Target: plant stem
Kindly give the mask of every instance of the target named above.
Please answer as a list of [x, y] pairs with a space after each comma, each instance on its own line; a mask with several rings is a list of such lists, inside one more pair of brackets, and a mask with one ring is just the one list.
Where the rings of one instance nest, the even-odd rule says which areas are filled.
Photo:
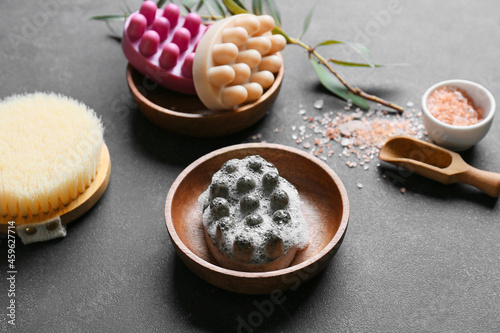
[[353, 87], [346, 82], [333, 68], [328, 61], [315, 50], [315, 49], [299, 40], [289, 37], [289, 43], [292, 44], [297, 45], [305, 49], [309, 53], [309, 57], [313, 56], [317, 58], [319, 62], [327, 68], [332, 74], [336, 76], [341, 83], [351, 92], [354, 94], [364, 98], [381, 104], [396, 110], [401, 114], [404, 110], [402, 107], [373, 95], [368, 94], [363, 91], [357, 87]]

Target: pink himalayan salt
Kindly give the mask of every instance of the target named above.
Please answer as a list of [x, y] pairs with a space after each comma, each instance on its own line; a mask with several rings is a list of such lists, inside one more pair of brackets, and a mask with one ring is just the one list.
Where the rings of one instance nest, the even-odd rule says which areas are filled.
[[457, 126], [467, 126], [477, 124], [482, 119], [483, 109], [479, 107], [475, 108], [471, 99], [463, 90], [453, 87], [444, 86], [433, 91], [429, 96], [427, 100], [427, 107], [430, 113], [437, 119], [447, 124]]

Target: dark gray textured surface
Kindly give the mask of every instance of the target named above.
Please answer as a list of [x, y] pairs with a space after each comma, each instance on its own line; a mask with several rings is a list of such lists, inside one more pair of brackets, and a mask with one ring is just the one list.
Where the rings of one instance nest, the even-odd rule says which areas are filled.
[[[67, 238], [29, 246], [17, 245], [16, 328], [20, 332], [147, 332], [236, 331], [240, 321], [255, 323], [255, 331], [308, 332], [499, 332], [500, 324], [500, 210], [498, 202], [465, 185], [443, 186], [415, 175], [403, 177], [395, 185], [381, 174], [399, 172], [385, 163], [378, 168], [374, 159], [369, 170], [349, 169], [337, 154], [326, 160], [343, 181], [349, 195], [351, 207], [350, 224], [342, 247], [325, 272], [297, 290], [284, 293], [283, 303], [259, 312], [258, 308], [269, 303], [269, 297], [236, 295], [210, 286], [191, 273], [175, 254], [164, 224], [164, 202], [171, 183], [188, 164], [208, 152], [227, 145], [251, 141], [253, 135], [262, 134], [262, 140], [295, 146], [290, 127], [305, 124], [298, 112], [301, 106], [315, 116], [314, 101], [322, 97], [326, 109], [343, 112], [346, 103], [328, 95], [319, 86], [302, 49], [290, 47], [284, 52], [286, 73], [280, 96], [268, 116], [250, 129], [226, 138], [202, 140], [183, 138], [158, 129], [143, 117], [133, 103], [125, 81], [126, 60], [104, 24], [88, 20], [89, 16], [120, 12], [126, 2], [58, 1], [25, 2], [4, 0], [0, 4], [0, 97], [35, 91], [55, 91], [83, 101], [101, 115], [106, 128], [105, 139], [112, 156], [112, 173], [109, 188], [96, 207], [68, 228]], [[411, 63], [410, 67], [389, 67], [375, 70], [340, 69], [350, 83], [404, 106], [410, 100], [418, 109], [420, 96], [432, 83], [451, 78], [469, 79], [485, 86], [499, 99], [500, 7], [496, 1], [427, 1], [400, 1], [400, 13], [387, 17], [363, 42], [368, 45], [377, 63]], [[325, 39], [355, 40], [392, 1], [321, 1], [304, 40], [312, 45]], [[481, 169], [500, 172], [500, 119], [497, 115], [490, 133], [481, 143], [461, 155], [470, 163]], [[285, 31], [292, 35], [300, 34], [302, 22], [312, 3], [280, 1]], [[6, 239], [0, 238], [0, 331], [13, 329], [7, 324]], [[329, 48], [323, 53], [343, 57], [343, 49]], [[41, 3], [58, 4], [45, 10]], [[26, 26], [37, 22], [39, 27], [30, 30]], [[403, 196], [399, 191], [402, 186], [408, 190]], [[133, 9], [138, 1], [127, 1]]]

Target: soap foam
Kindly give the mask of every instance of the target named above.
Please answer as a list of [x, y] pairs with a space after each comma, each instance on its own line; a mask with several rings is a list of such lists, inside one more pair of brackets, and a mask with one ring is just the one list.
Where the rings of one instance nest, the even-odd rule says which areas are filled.
[[[252, 263], [261, 264], [269, 261], [264, 250], [270, 232], [283, 240], [285, 253], [294, 246], [301, 250], [307, 246], [309, 237], [309, 230], [300, 208], [301, 201], [297, 189], [287, 180], [280, 176], [276, 185], [272, 190], [265, 189], [262, 182], [263, 175], [269, 172], [275, 172], [279, 174], [277, 168], [272, 164], [257, 155], [246, 157], [240, 160], [236, 159], [229, 160], [222, 168], [213, 175], [211, 183], [225, 181], [229, 186], [229, 196], [225, 199], [229, 202], [230, 217], [234, 219], [234, 228], [224, 231], [222, 241], [218, 246], [220, 250], [231, 258], [233, 254], [233, 244], [238, 235], [250, 240], [254, 248]], [[271, 219], [274, 211], [271, 207], [271, 193], [276, 190], [284, 190], [288, 195], [289, 201], [284, 209], [289, 212], [291, 218], [290, 222], [278, 224]], [[209, 236], [214, 240], [218, 223], [213, 215], [209, 205], [211, 201], [210, 187], [201, 194], [198, 200], [205, 208], [203, 214], [203, 224]], [[242, 212], [240, 208], [240, 200], [247, 195], [255, 195], [259, 200], [260, 206], [255, 210], [249, 213]], [[236, 183], [241, 176], [250, 176], [255, 180], [256, 186], [250, 191], [243, 193], [237, 190]], [[258, 214], [263, 218], [263, 222], [255, 226], [248, 226], [243, 219], [250, 214]], [[263, 166], [259, 170], [253, 170], [248, 164], [255, 161]], [[237, 165], [237, 169], [230, 173], [224, 169], [228, 164]]]

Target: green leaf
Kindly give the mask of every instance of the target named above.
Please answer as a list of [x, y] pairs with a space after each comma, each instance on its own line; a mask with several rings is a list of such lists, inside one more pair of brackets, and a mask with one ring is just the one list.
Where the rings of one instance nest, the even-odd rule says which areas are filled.
[[373, 66], [369, 64], [352, 62], [343, 61], [332, 59], [327, 60], [338, 65], [354, 67], [383, 67], [383, 65], [373, 65]]
[[332, 45], [337, 44], [344, 44], [344, 42], [335, 40], [327, 40], [325, 41], [324, 41], [316, 45], [314, 48], [316, 48], [320, 46]]
[[375, 67], [375, 63], [374, 65], [371, 55], [371, 54], [366, 46], [363, 45], [358, 43], [344, 43], [348, 46], [361, 56], [365, 61], [367, 63], [372, 67]]
[[96, 16], [89, 18], [93, 20], [106, 21], [125, 21], [127, 17], [127, 15], [123, 14], [121, 15], [110, 15]]
[[345, 42], [334, 40], [327, 40], [323, 42], [318, 44], [313, 48], [316, 48], [320, 46], [324, 46], [338, 44], [342, 44], [346, 45], [352, 49], [358, 54], [362, 57], [369, 66], [367, 67], [379, 67], [373, 63], [373, 60], [370, 52], [367, 47], [362, 44], [357, 43]]
[[182, 0], [181, 4], [189, 11], [191, 11], [191, 9], [197, 2], [197, 0]]
[[[217, 0], [204, 0], [206, 1], [201, 0], [199, 6], [200, 8], [203, 3], [207, 8], [207, 9], [212, 17], [224, 17], [225, 15], [223, 7], [220, 4]], [[197, 8], [198, 12], [199, 8]]]
[[194, 11], [197, 12], [199, 11], [204, 4], [205, 2], [204, 0], [200, 0], [197, 5]]
[[229, 12], [234, 15], [238, 14], [247, 13], [249, 12], [242, 6], [238, 5], [235, 1], [231, 0], [223, 0], [223, 3]]
[[252, 9], [254, 14], [257, 15], [262, 15], [263, 12], [262, 7], [262, 0], [253, 0], [252, 3]]
[[240, 7], [248, 12], [247, 8], [246, 8], [242, 2], [238, 0], [234, 0], [235, 3]]
[[281, 35], [286, 38], [287, 44], [289, 44], [291, 43], [291, 41], [290, 37], [279, 28], [278, 27], [274, 27], [272, 31], [272, 34], [277, 34]]
[[157, 7], [160, 8], [164, 6], [167, 1], [165, 0], [158, 0], [157, 3]]
[[320, 81], [324, 87], [335, 95], [345, 100], [351, 100], [353, 104], [363, 109], [368, 110], [370, 107], [366, 99], [363, 98], [354, 94], [345, 87], [327, 68], [318, 62], [314, 58], [310, 58], [311, 62], [316, 73]]
[[303, 25], [303, 29], [299, 39], [303, 39], [302, 38], [308, 29], [311, 21], [312, 16], [318, 3], [321, 0], [317, 0], [313, 7], [311, 9], [309, 13], [306, 17]]
[[216, 7], [219, 13], [222, 17], [225, 17], [226, 15], [224, 9], [220, 3], [218, 2], [220, 1], [214, 0], [210, 0], [214, 2], [214, 4]]
[[279, 10], [274, 0], [265, 0], [266, 7], [268, 8], [270, 15], [274, 18], [276, 27], [280, 28], [281, 26], [281, 18]]

